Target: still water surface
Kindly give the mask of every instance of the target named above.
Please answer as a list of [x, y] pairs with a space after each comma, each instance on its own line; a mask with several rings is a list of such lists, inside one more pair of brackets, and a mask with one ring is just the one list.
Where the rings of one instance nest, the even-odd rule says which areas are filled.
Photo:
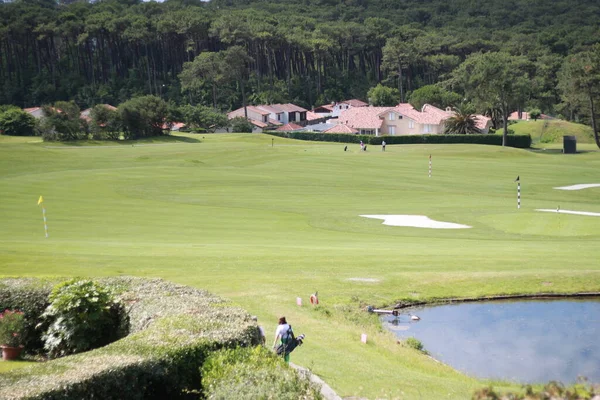
[[[585, 298], [587, 299], [558, 300], [498, 301], [456, 304], [401, 310], [403, 314], [397, 318], [390, 315], [382, 316], [384, 327], [392, 331], [400, 338], [415, 337], [423, 343], [424, 347], [433, 357], [467, 374], [481, 378], [509, 380], [522, 383], [546, 382], [554, 379], [567, 384], [576, 382], [578, 376], [586, 376], [591, 382], [600, 383], [600, 298]], [[411, 321], [408, 313], [420, 316], [421, 321]]]

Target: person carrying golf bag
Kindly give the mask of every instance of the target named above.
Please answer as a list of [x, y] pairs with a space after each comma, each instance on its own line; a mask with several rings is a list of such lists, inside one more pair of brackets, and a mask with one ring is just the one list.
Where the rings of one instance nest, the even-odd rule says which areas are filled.
[[300, 335], [297, 339], [294, 335], [291, 325], [288, 324], [285, 317], [279, 318], [279, 323], [275, 333], [275, 339], [273, 344], [273, 348], [278, 355], [283, 355], [285, 362], [289, 364], [289, 354], [297, 347], [302, 344], [303, 338], [304, 340], [304, 335]]

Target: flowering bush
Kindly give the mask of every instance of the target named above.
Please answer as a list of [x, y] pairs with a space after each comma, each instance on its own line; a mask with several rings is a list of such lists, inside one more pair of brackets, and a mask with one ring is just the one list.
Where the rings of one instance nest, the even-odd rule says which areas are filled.
[[0, 314], [0, 346], [17, 347], [21, 344], [23, 325], [24, 327], [24, 316], [22, 312], [18, 311], [12, 311], [8, 309], [1, 313]]

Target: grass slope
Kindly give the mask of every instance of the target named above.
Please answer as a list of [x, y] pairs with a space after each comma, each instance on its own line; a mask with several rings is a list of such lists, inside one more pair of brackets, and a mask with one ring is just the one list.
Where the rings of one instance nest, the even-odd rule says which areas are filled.
[[530, 134], [534, 143], [558, 143], [562, 144], [563, 140], [563, 136], [575, 136], [578, 143], [594, 143], [593, 133], [591, 127], [586, 125], [560, 120], [539, 120], [535, 121], [519, 121], [509, 126], [517, 134]]
[[[206, 289], [233, 300], [259, 317], [271, 342], [277, 317], [285, 314], [297, 332], [307, 334], [306, 344], [291, 356], [293, 361], [314, 370], [342, 395], [375, 398], [467, 398], [481, 383], [410, 349], [397, 345], [392, 335], [379, 329], [376, 318], [355, 310], [364, 304], [389, 305], [402, 298], [414, 299], [518, 293], [600, 291], [600, 220], [591, 217], [534, 212], [536, 208], [556, 208], [600, 212], [600, 188], [569, 192], [551, 188], [578, 183], [600, 183], [600, 153], [594, 151], [569, 156], [490, 146], [460, 145], [390, 145], [385, 153], [374, 147], [364, 154], [354, 145], [345, 153], [342, 145], [287, 140], [261, 135], [205, 135], [173, 143], [139, 146], [69, 146], [3, 141], [0, 146], [0, 275], [131, 275], [159, 277]], [[439, 230], [383, 226], [382, 221], [357, 217], [361, 214], [424, 214], [434, 219], [471, 225], [473, 229]], [[295, 306], [296, 297], [307, 298], [318, 289], [322, 305], [317, 308]], [[48, 218], [50, 238], [44, 239], [41, 211], [35, 202], [43, 194]], [[523, 207], [517, 211], [515, 176], [521, 176]], [[428, 155], [433, 159], [433, 178], [427, 179]], [[380, 279], [378, 283], [347, 280], [356, 277]], [[370, 334], [367, 346], [359, 343], [362, 332]]]

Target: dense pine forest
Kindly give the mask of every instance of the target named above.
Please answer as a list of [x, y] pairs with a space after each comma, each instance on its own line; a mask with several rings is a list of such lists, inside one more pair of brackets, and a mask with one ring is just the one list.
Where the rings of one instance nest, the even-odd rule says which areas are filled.
[[[480, 98], [479, 109], [486, 106], [483, 96], [469, 96], [469, 77], [474, 74], [475, 59], [484, 53], [507, 54], [511, 59], [497, 61], [519, 71], [520, 86], [511, 89], [516, 98], [510, 107], [524, 109], [535, 107], [545, 113], [588, 121], [598, 94], [598, 60], [600, 36], [600, 3], [596, 0], [498, 0], [491, 2], [468, 0], [281, 0], [168, 0], [163, 3], [132, 0], [63, 1], [47, 0], [17, 0], [0, 5], [0, 103], [27, 107], [73, 99], [82, 108], [102, 103], [119, 104], [135, 96], [151, 94], [177, 104], [201, 104], [228, 111], [246, 103], [292, 102], [308, 107], [349, 98], [367, 99], [367, 91], [379, 83], [398, 90], [403, 101], [415, 94], [431, 93], [433, 86], [471, 98]], [[570, 58], [587, 56], [581, 71], [569, 70]], [[589, 97], [579, 93], [589, 85]], [[595, 74], [591, 81], [584, 75]]]

